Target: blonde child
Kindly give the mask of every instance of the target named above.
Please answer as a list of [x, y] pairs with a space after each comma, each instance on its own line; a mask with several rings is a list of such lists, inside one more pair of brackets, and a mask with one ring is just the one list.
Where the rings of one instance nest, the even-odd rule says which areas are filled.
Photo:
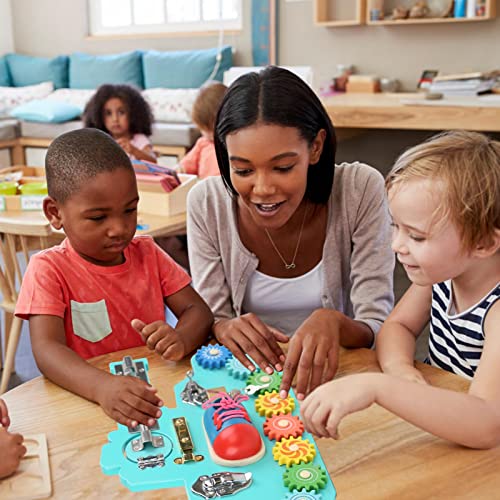
[[[82, 129], [61, 135], [52, 142], [46, 155], [46, 171], [49, 196], [44, 200], [44, 213], [54, 228], [63, 229], [67, 237], [61, 244], [32, 256], [26, 272], [14, 314], [24, 319], [29, 319], [32, 348], [37, 364], [44, 375], [58, 385], [101, 405], [106, 414], [124, 425], [153, 424], [160, 415], [161, 401], [152, 387], [137, 378], [114, 376], [87, 363], [86, 358], [146, 344], [165, 359], [179, 360], [198, 346], [207, 338], [213, 320], [212, 313], [190, 285], [190, 277], [147, 236], [133, 237], [136, 231], [138, 194], [134, 171], [126, 154], [109, 135], [95, 129]], [[179, 319], [175, 329], [165, 323], [165, 303]]]
[[14, 434], [7, 431], [10, 424], [10, 420], [7, 407], [4, 401], [0, 398], [0, 450], [2, 450], [2, 459], [0, 462], [0, 480], [13, 474], [17, 469], [22, 458], [26, 453], [26, 448], [23, 444], [23, 436], [19, 434]]
[[[476, 133], [453, 132], [438, 136], [405, 152], [397, 161], [386, 181], [389, 202], [394, 224], [393, 248], [413, 283], [384, 324], [377, 339], [377, 355], [384, 374], [359, 374], [328, 383], [314, 391], [305, 401], [302, 410], [306, 426], [317, 435], [337, 437], [337, 426], [344, 416], [376, 403], [411, 423], [437, 436], [471, 448], [492, 448], [500, 443], [500, 214], [500, 143]], [[414, 365], [415, 341], [430, 318], [429, 364], [473, 380], [467, 394], [430, 386]]]
[[126, 152], [131, 159], [148, 161], [156, 163], [157, 159], [149, 139], [152, 132], [153, 115], [149, 105], [136, 88], [125, 84], [105, 84], [100, 86], [85, 107], [83, 118], [85, 127], [96, 128], [110, 134]]
[[216, 156], [214, 142], [214, 129], [217, 113], [227, 88], [224, 84], [216, 81], [210, 81], [202, 87], [193, 105], [192, 116], [192, 120], [198, 127], [202, 134], [188, 154], [181, 161], [179, 167], [179, 171], [196, 175], [203, 179], [210, 176], [216, 176], [220, 175], [219, 169]]

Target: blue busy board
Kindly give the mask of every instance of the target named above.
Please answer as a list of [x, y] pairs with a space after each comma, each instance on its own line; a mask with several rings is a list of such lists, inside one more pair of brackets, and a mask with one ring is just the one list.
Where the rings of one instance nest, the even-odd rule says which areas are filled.
[[[252, 374], [222, 346], [212, 345], [200, 348], [191, 360], [192, 372], [174, 388], [177, 408], [162, 407], [162, 415], [158, 420], [158, 429], [151, 429], [150, 438], [154, 440], [143, 445], [143, 449], [136, 451], [139, 431], [133, 432], [119, 423], [118, 429], [108, 434], [108, 443], [103, 446], [100, 461], [102, 471], [108, 475], [118, 475], [122, 483], [133, 492], [183, 486], [189, 499], [194, 500], [205, 498], [235, 498], [239, 500], [254, 500], [258, 498], [269, 500], [335, 500], [336, 491], [311, 434], [303, 430], [303, 425], [300, 420], [298, 406], [292, 390], [288, 399], [279, 401], [273, 396], [279, 387], [281, 374], [274, 373], [271, 377], [259, 371]], [[259, 432], [265, 447], [265, 454], [259, 461], [243, 466], [221, 466], [212, 461], [203, 423], [204, 409], [200, 406], [184, 403], [181, 394], [191, 380], [209, 391], [214, 388], [224, 388], [228, 393], [233, 390], [244, 392], [246, 388], [261, 387], [263, 378], [270, 383], [266, 389], [259, 390], [243, 403], [253, 424]], [[201, 477], [225, 472], [237, 473], [239, 478], [245, 473], [251, 473], [251, 482], [247, 487], [227, 496], [217, 493], [205, 497], [192, 491], [192, 486]], [[192, 442], [194, 455], [204, 457], [199, 461], [188, 461], [176, 464], [183, 455], [174, 426], [181, 417], [185, 418]], [[286, 420], [292, 420], [302, 427], [293, 436], [282, 439], [280, 429], [287, 426]], [[147, 381], [148, 359], [132, 360], [135, 365], [142, 367]], [[121, 372], [123, 363], [110, 363], [110, 372], [127, 375]], [[155, 466], [155, 461], [161, 455], [163, 462]], [[276, 408], [270, 401], [277, 402]], [[281, 406], [282, 411], [274, 411]], [[274, 418], [272, 412], [279, 414]], [[289, 416], [280, 418], [285, 413]]]

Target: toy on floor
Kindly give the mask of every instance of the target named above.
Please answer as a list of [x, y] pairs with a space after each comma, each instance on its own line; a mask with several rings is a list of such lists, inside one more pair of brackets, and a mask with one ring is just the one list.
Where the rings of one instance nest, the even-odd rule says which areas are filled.
[[[251, 373], [223, 346], [215, 344], [203, 347], [191, 358], [192, 370], [188, 371], [186, 378], [174, 387], [177, 408], [162, 407], [162, 414], [154, 428], [128, 428], [119, 424], [117, 429], [108, 435], [109, 442], [102, 447], [101, 468], [105, 474], [117, 474], [124, 485], [136, 492], [155, 489], [183, 486], [189, 500], [233, 497], [237, 500], [271, 499], [276, 500], [335, 500], [336, 492], [312, 436], [305, 431], [292, 390], [288, 398], [280, 399], [278, 392], [282, 376], [278, 373], [268, 374], [259, 370]], [[148, 364], [146, 359], [128, 360], [110, 365], [110, 372], [140, 376], [149, 381], [147, 376]], [[134, 451], [131, 443], [138, 440], [142, 445], [142, 450]], [[156, 437], [162, 437], [163, 446], [154, 447]]]

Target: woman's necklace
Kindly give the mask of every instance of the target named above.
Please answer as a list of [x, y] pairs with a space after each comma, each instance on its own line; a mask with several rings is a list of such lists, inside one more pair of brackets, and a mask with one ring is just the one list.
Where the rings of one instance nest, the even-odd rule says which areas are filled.
[[290, 264], [287, 263], [283, 256], [278, 249], [271, 236], [267, 229], [265, 227], [264, 229], [274, 249], [280, 258], [284, 265], [286, 270], [291, 270], [296, 268], [295, 260], [297, 256], [301, 240], [302, 234], [307, 212], [307, 205], [306, 205], [302, 222], [300, 229], [298, 238], [294, 254], [292, 260]]

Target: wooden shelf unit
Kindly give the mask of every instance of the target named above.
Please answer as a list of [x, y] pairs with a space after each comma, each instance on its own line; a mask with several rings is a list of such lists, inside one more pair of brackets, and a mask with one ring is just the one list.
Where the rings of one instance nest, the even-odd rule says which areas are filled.
[[355, 26], [365, 24], [367, 16], [366, 9], [367, 4], [366, 0], [347, 0], [347, 3], [352, 6], [355, 2], [355, 14], [353, 19], [333, 19], [330, 13], [331, 7], [332, 9], [335, 4], [342, 3], [337, 0], [314, 0], [313, 6], [314, 12], [314, 24], [318, 26], [327, 27], [336, 27]]
[[335, 4], [339, 4], [343, 1], [352, 6], [353, 0], [314, 0], [314, 24], [318, 26], [327, 27], [338, 27], [364, 25], [375, 26], [394, 26], [426, 24], [455, 23], [474, 22], [491, 20], [496, 17], [496, 0], [486, 0], [485, 5], [485, 15], [470, 18], [438, 17], [417, 18], [413, 19], [408, 18], [398, 20], [386, 19], [378, 21], [374, 21], [370, 20], [370, 0], [355, 0], [355, 15], [353, 19], [337, 19], [333, 18], [330, 12], [334, 8]]

